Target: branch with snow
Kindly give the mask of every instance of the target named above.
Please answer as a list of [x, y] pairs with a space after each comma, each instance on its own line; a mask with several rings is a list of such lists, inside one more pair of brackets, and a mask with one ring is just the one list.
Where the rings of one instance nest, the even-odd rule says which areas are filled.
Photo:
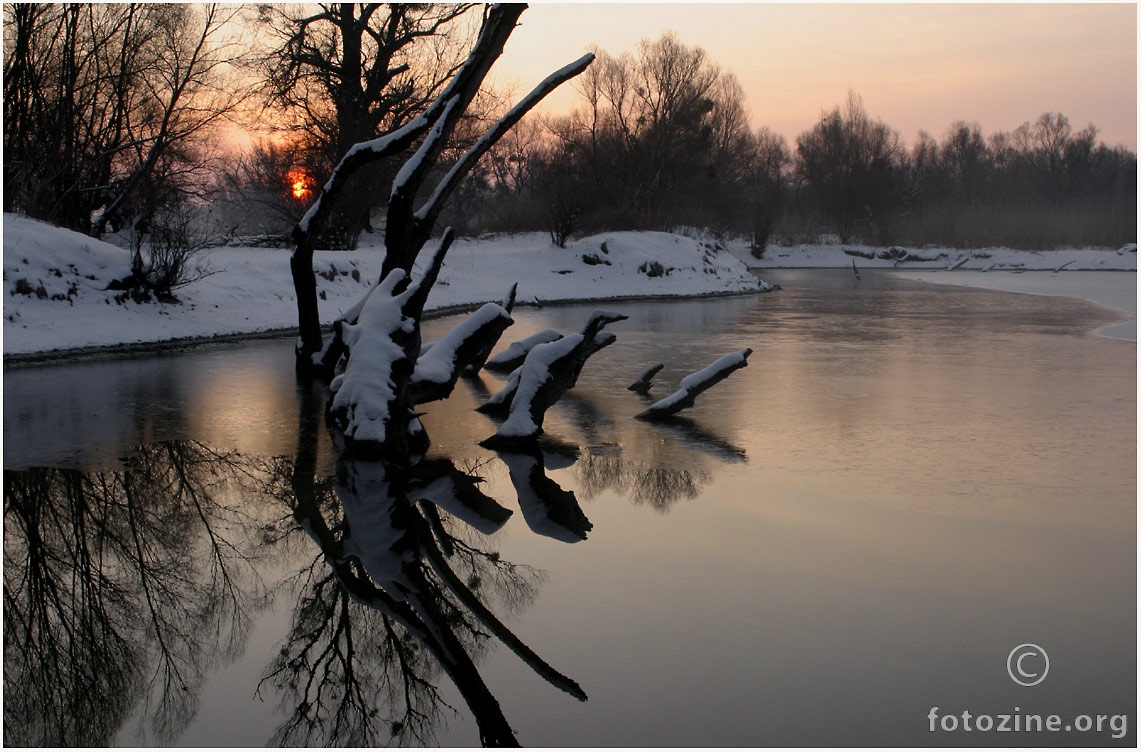
[[681, 381], [679, 390], [667, 397], [655, 403], [635, 417], [644, 420], [654, 420], [671, 416], [682, 410], [693, 406], [697, 396], [726, 378], [734, 371], [747, 366], [747, 358], [753, 351], [747, 348], [724, 356], [702, 370], [690, 374]]
[[480, 355], [491, 348], [505, 329], [515, 322], [507, 312], [496, 303], [487, 303], [433, 343], [432, 347], [426, 351], [422, 350], [415, 367], [409, 386], [409, 404], [416, 405], [445, 398], [450, 395], [462, 372], [477, 360]]
[[[463, 367], [462, 373], [466, 376], [474, 376], [483, 368], [503, 331], [494, 338], [487, 338], [483, 347], [479, 349], [469, 363]], [[512, 311], [515, 303], [518, 284], [514, 282], [507, 294], [499, 303], [500, 307], [509, 315]]]
[[559, 339], [563, 336], [558, 330], [547, 328], [523, 339], [512, 343], [506, 349], [487, 361], [485, 367], [489, 371], [504, 373], [509, 373], [519, 367], [530, 350], [537, 345], [554, 341]]
[[587, 359], [599, 350], [613, 343], [616, 338], [612, 333], [600, 331], [608, 324], [627, 319], [626, 315], [606, 310], [598, 309], [593, 311], [581, 333], [534, 346], [529, 350], [522, 363], [509, 377], [507, 386], [476, 410], [491, 415], [508, 415], [508, 419], [497, 434], [487, 441], [500, 444], [531, 440], [540, 433], [544, 412], [574, 386]]
[[575, 385], [586, 360], [592, 355], [615, 341], [617, 336], [609, 332], [600, 332], [588, 341], [582, 334], [570, 335], [554, 342], [536, 346], [528, 355], [519, 371], [518, 386], [511, 398], [508, 417], [493, 436], [480, 443], [490, 448], [516, 447], [533, 443], [541, 433], [546, 411]]

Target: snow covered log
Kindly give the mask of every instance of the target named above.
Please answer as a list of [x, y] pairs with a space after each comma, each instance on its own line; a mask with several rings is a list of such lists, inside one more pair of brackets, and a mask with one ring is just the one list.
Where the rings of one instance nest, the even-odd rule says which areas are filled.
[[[464, 376], [474, 376], [483, 368], [499, 339], [498, 335], [495, 339], [487, 341], [484, 347], [479, 350], [471, 361], [461, 370]], [[513, 283], [508, 293], [498, 305], [508, 314], [512, 313], [516, 298], [518, 283]]]
[[489, 371], [504, 373], [509, 373], [520, 366], [528, 353], [534, 346], [554, 341], [564, 336], [556, 329], [549, 328], [540, 331], [524, 339], [513, 342], [503, 351], [486, 361], [485, 368]]
[[428, 442], [407, 395], [420, 345], [419, 321], [428, 292], [436, 279], [454, 235], [449, 227], [441, 239], [421, 277], [408, 285], [406, 273], [400, 269], [394, 270], [363, 299], [355, 324], [344, 323], [340, 328], [342, 341], [348, 354], [345, 371], [331, 381], [330, 389], [333, 394], [327, 412], [328, 419], [343, 438], [345, 451], [364, 456], [382, 456], [405, 462], [425, 449]]
[[747, 358], [753, 352], [748, 348], [723, 356], [702, 370], [692, 373], [682, 380], [679, 390], [667, 397], [655, 403], [635, 417], [644, 420], [654, 420], [673, 415], [682, 410], [693, 406], [696, 397], [705, 391], [726, 378], [734, 371], [747, 366]]
[[643, 395], [647, 395], [652, 387], [652, 378], [660, 371], [664, 368], [664, 364], [660, 362], [656, 362], [644, 370], [627, 389]]
[[581, 332], [549, 343], [537, 345], [528, 353], [522, 365], [511, 375], [507, 386], [479, 409], [485, 413], [502, 414], [506, 408], [508, 417], [496, 433], [481, 444], [490, 448], [525, 445], [541, 435], [545, 412], [576, 384], [587, 359], [616, 340], [616, 336], [601, 329], [608, 324], [626, 319], [626, 315], [604, 310], [595, 310]]
[[422, 349], [409, 384], [408, 400], [411, 406], [447, 398], [452, 392], [457, 381], [466, 368], [490, 351], [506, 328], [514, 323], [509, 313], [497, 304], [487, 303], [433, 343], [426, 352]]
[[505, 418], [509, 413], [511, 404], [518, 389], [522, 373], [522, 364], [509, 374], [507, 382], [502, 389], [476, 408], [476, 411], [492, 416]]
[[[587, 358], [599, 350], [613, 343], [615, 337], [610, 334], [599, 336], [602, 329], [608, 324], [627, 319], [626, 315], [601, 309], [595, 309], [581, 331], [583, 346], [575, 356], [578, 360], [576, 368], [570, 376], [572, 381], [570, 389], [576, 381]], [[523, 365], [532, 350], [539, 345], [553, 343], [562, 339], [556, 338], [547, 343], [537, 342], [529, 348], [521, 364], [510, 373], [507, 384], [495, 395], [476, 410], [492, 416], [505, 416], [509, 414], [516, 393], [519, 388]], [[538, 341], [540, 333], [532, 336]], [[556, 334], [556, 330], [545, 330]]]
[[609, 332], [599, 332], [589, 341], [581, 334], [571, 335], [555, 342], [536, 346], [528, 355], [519, 371], [518, 386], [511, 399], [508, 417], [495, 434], [480, 444], [489, 448], [514, 447], [531, 443], [541, 434], [545, 412], [576, 384], [584, 364], [591, 355], [614, 342], [617, 336]]

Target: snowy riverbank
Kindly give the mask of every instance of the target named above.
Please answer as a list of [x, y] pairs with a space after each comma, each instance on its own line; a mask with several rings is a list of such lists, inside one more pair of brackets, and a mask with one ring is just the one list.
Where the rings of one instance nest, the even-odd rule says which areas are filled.
[[869, 268], [918, 270], [991, 271], [1137, 271], [1137, 245], [1130, 244], [1116, 250], [1088, 250], [1021, 251], [1004, 248], [991, 248], [971, 250], [931, 247], [921, 249], [896, 246], [886, 248], [846, 244], [836, 245], [769, 246], [761, 259], [755, 259], [745, 248], [733, 248], [734, 253], [751, 268], [761, 270], [771, 268], [834, 268], [855, 266], [860, 269]]
[[[455, 242], [427, 307], [437, 311], [501, 299], [513, 282], [519, 282], [519, 303], [743, 293], [769, 288], [746, 268], [762, 273], [767, 268], [851, 266], [890, 269], [922, 281], [979, 286], [1021, 292], [1082, 297], [1137, 317], [1135, 275], [1108, 275], [1098, 283], [1080, 282], [1075, 270], [1136, 271], [1136, 249], [1030, 252], [993, 249], [966, 252], [949, 249], [887, 249], [856, 246], [769, 247], [764, 259], [756, 260], [743, 248], [720, 249], [717, 244], [673, 234], [618, 232], [581, 239], [560, 250], [542, 233]], [[129, 274], [129, 253], [121, 248], [19, 216], [3, 215], [4, 304], [3, 353], [7, 356], [222, 337], [286, 330], [297, 325], [287, 250], [226, 247], [205, 251], [204, 260], [210, 275], [177, 291], [180, 304], [118, 302], [106, 285]], [[319, 252], [314, 260], [323, 322], [330, 323], [356, 302], [379, 272], [383, 251], [377, 240], [354, 252]], [[1136, 340], [1135, 320], [1103, 333]]]
[[[274, 331], [296, 326], [296, 312], [287, 250], [225, 247], [205, 251], [204, 260], [210, 275], [176, 291], [180, 304], [118, 302], [106, 285], [129, 274], [129, 252], [109, 244], [22, 217], [4, 214], [4, 356]], [[570, 243], [566, 249], [555, 248], [544, 233], [456, 242], [429, 298], [428, 309], [438, 310], [502, 299], [512, 283], [517, 282], [519, 304], [577, 300], [743, 293], [769, 289], [732, 254], [712, 244], [666, 233], [608, 233]], [[318, 252], [314, 261], [323, 323], [330, 323], [359, 299], [379, 273], [384, 250], [377, 243], [353, 252]]]

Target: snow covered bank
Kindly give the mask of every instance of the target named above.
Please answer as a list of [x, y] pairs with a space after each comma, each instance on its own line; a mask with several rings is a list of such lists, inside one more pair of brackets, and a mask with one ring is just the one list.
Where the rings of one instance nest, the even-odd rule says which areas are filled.
[[[226, 247], [206, 251], [207, 266], [215, 273], [176, 291], [181, 304], [118, 302], [106, 285], [129, 274], [129, 252], [109, 244], [17, 215], [3, 215], [3, 351], [6, 355], [262, 332], [297, 326], [288, 250]], [[427, 310], [480, 304], [501, 299], [513, 282], [519, 282], [519, 303], [737, 293], [770, 289], [730, 253], [715, 245], [672, 234], [620, 232], [588, 237], [559, 250], [544, 233], [455, 242], [428, 301]], [[357, 301], [379, 274], [384, 250], [378, 241], [355, 252], [318, 252], [314, 260], [323, 322], [330, 323]]]
[[857, 268], [874, 268], [944, 270], [1059, 270], [1137, 271], [1137, 245], [1130, 244], [1116, 250], [1090, 250], [1022, 251], [1000, 248], [969, 250], [929, 247], [920, 249], [895, 246], [887, 248], [856, 245], [801, 245], [785, 247], [769, 245], [762, 259], [753, 258], [746, 247], [733, 247], [733, 253], [751, 268], [827, 268], [850, 267], [854, 262]]
[[1135, 273], [1071, 273], [1067, 271], [1057, 273], [1041, 272], [1024, 273], [1004, 271], [979, 272], [957, 270], [953, 272], [913, 271], [896, 271], [898, 277], [929, 283], [958, 285], [1029, 294], [1080, 298], [1131, 316], [1133, 320], [1103, 328], [1097, 332], [1104, 336], [1137, 341], [1137, 282]]

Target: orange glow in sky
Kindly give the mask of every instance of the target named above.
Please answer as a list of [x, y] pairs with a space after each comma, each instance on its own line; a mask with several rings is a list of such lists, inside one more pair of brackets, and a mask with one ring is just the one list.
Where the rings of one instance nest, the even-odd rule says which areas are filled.
[[[612, 54], [635, 50], [636, 42], [674, 29], [684, 43], [703, 47], [718, 64], [736, 74], [745, 90], [754, 126], [766, 125], [790, 140], [814, 125], [822, 112], [844, 102], [850, 89], [862, 96], [865, 108], [911, 143], [922, 128], [940, 140], [955, 120], [978, 121], [984, 133], [1010, 131], [1048, 111], [1065, 113], [1076, 130], [1093, 122], [1107, 144], [1137, 149], [1137, 9], [1135, 4], [688, 4], [538, 3], [530, 5], [494, 70], [502, 83], [517, 82], [517, 96], [594, 44]], [[547, 112], [564, 112], [575, 103], [574, 85], [566, 85], [543, 104]]]
[[312, 193], [310, 185], [312, 180], [304, 171], [299, 168], [294, 168], [286, 175], [290, 185], [292, 195], [296, 200], [304, 199]]

